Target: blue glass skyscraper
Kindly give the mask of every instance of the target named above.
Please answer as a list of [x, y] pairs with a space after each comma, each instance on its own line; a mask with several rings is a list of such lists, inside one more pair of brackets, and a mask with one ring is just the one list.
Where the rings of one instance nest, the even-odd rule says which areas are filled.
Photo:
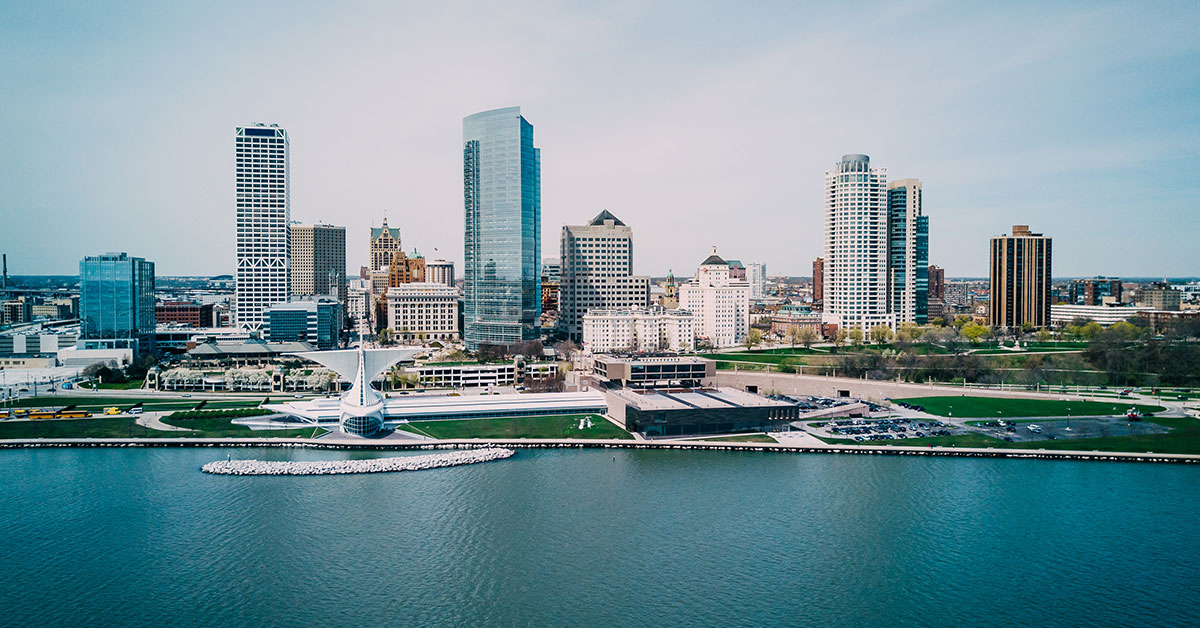
[[131, 348], [138, 353], [151, 352], [156, 323], [155, 310], [155, 282], [154, 263], [122, 252], [85, 257], [80, 261], [80, 320], [81, 324], [80, 343], [84, 348]]
[[888, 182], [888, 257], [889, 303], [890, 311], [895, 314], [896, 322], [913, 322], [927, 325], [929, 288], [928, 273], [928, 217], [922, 214], [922, 183], [916, 179], [903, 179]]
[[475, 350], [484, 345], [506, 345], [539, 337], [541, 308], [540, 267], [540, 149], [533, 146], [533, 126], [521, 115], [519, 106], [476, 113], [463, 119], [463, 161], [465, 222], [464, 311], [464, 339], [469, 349]]

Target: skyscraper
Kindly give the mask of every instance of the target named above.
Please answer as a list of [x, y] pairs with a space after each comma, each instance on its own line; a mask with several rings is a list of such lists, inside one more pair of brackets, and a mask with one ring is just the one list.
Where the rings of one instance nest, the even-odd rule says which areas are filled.
[[928, 268], [928, 276], [929, 298], [941, 300], [945, 298], [945, 273], [944, 268], [936, 265], [930, 265]]
[[540, 150], [533, 145], [533, 126], [521, 115], [519, 106], [476, 113], [463, 119], [463, 160], [465, 225], [464, 244], [464, 339], [469, 349], [476, 350], [482, 345], [505, 345], [539, 337], [541, 306], [540, 273]]
[[872, 168], [867, 155], [847, 154], [834, 168], [825, 173], [825, 272], [823, 309], [823, 322], [837, 325], [841, 329], [860, 328], [865, 332], [877, 325], [883, 324], [894, 327], [895, 319], [889, 308], [888, 279], [888, 196], [886, 188], [887, 168]]
[[1051, 257], [1051, 238], [1029, 231], [1028, 225], [1014, 225], [1011, 234], [992, 238], [990, 242], [990, 325], [1014, 329], [1028, 323], [1036, 327], [1045, 327], [1050, 323]]
[[335, 297], [345, 308], [346, 298], [346, 260], [345, 256], [346, 232], [344, 227], [321, 224], [291, 224], [290, 229], [291, 245], [291, 294], [299, 296], [327, 295]]
[[945, 272], [942, 267], [935, 265], [928, 266], [928, 315], [930, 319], [941, 317], [945, 317], [946, 312], [945, 303]]
[[80, 332], [79, 347], [84, 348], [126, 348], [141, 353], [152, 351], [156, 324], [155, 305], [155, 276], [154, 263], [123, 252], [84, 257], [80, 263]]
[[559, 297], [559, 326], [571, 340], [581, 341], [584, 315], [591, 309], [618, 309], [646, 307], [649, 303], [649, 276], [633, 276], [633, 250], [632, 229], [605, 209], [585, 225], [567, 225], [562, 228]]
[[695, 316], [694, 327], [697, 337], [704, 339], [712, 348], [733, 346], [743, 341], [749, 333], [749, 303], [750, 285], [743, 279], [735, 279], [729, 264], [718, 255], [714, 246], [712, 254], [701, 263], [695, 276], [679, 288], [679, 309], [689, 311]]
[[395, 254], [402, 251], [400, 232], [399, 228], [389, 228], [386, 216], [380, 227], [372, 227], [370, 231], [369, 253], [370, 259], [370, 271], [378, 271], [390, 264]]
[[261, 124], [236, 128], [235, 147], [236, 169], [237, 257], [234, 318], [237, 326], [254, 331], [260, 330], [264, 321], [264, 313], [270, 305], [287, 301], [290, 293], [290, 253], [289, 142], [287, 132], [276, 125]]
[[751, 299], [763, 299], [766, 295], [766, 265], [763, 263], [753, 262], [745, 265], [746, 273], [746, 279], [750, 286], [750, 295]]
[[928, 322], [928, 217], [922, 214], [922, 183], [916, 179], [900, 179], [888, 183], [888, 267], [890, 310], [897, 322], [913, 322], [924, 325]]

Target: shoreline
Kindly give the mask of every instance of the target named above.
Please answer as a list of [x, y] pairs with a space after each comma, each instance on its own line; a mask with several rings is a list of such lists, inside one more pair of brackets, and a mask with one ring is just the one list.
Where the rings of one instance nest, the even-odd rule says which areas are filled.
[[418, 450], [502, 448], [547, 449], [557, 448], [749, 451], [800, 454], [903, 455], [978, 458], [1003, 458], [1191, 464], [1200, 464], [1200, 454], [1179, 454], [1066, 450], [846, 445], [804, 446], [762, 443], [738, 442], [541, 439], [454, 439], [399, 443], [355, 443], [337, 442], [323, 443], [309, 439], [205, 438], [151, 439], [128, 438], [106, 439], [69, 439], [22, 439], [0, 440], [0, 450], [9, 449], [100, 447], [288, 447], [341, 450]]

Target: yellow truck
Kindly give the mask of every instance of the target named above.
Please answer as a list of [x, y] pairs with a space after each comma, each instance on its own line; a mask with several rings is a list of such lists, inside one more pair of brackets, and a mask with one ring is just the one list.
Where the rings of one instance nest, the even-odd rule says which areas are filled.
[[109, 407], [104, 409], [104, 415], [117, 415], [121, 413], [118, 407]]

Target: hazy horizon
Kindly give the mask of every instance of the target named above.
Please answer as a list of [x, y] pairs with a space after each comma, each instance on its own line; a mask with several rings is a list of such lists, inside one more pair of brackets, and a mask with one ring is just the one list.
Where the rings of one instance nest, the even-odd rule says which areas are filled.
[[520, 105], [542, 152], [543, 254], [558, 257], [558, 231], [607, 209], [634, 228], [636, 273], [690, 275], [715, 245], [725, 258], [766, 262], [769, 275], [810, 276], [812, 259], [821, 254], [823, 173], [846, 153], [866, 153], [893, 178], [919, 177], [930, 222], [930, 260], [955, 277], [985, 275], [988, 238], [1023, 223], [1054, 238], [1054, 275], [1185, 276], [1196, 272], [1200, 151], [1200, 6], [1193, 3], [1098, 3], [973, 5], [921, 2], [844, 5], [779, 3], [748, 8], [692, 3], [476, 6], [266, 3], [211, 6], [40, 4], [0, 8], [0, 106], [3, 238], [11, 275], [75, 274], [81, 256], [122, 250], [154, 261], [159, 275], [216, 275], [234, 272], [234, 127], [258, 122], [278, 123], [290, 134], [292, 219], [346, 225], [349, 274], [366, 262], [368, 229], [386, 216], [401, 229], [404, 248], [462, 263], [461, 118], [483, 110]]

